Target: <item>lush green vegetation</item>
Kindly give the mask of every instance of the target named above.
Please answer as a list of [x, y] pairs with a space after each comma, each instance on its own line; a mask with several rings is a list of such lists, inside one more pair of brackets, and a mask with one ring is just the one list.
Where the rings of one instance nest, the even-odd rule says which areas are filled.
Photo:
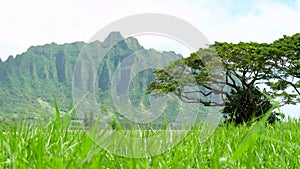
[[[199, 112], [205, 112], [205, 108], [212, 106], [225, 106], [224, 113], [225, 122], [221, 124], [210, 134], [210, 125], [195, 126], [181, 142], [171, 149], [161, 154], [144, 158], [129, 158], [117, 155], [104, 149], [93, 141], [85, 129], [89, 130], [98, 127], [96, 118], [98, 113], [87, 110], [85, 115], [76, 120], [75, 110], [67, 110], [72, 106], [72, 80], [76, 59], [82, 48], [89, 49], [87, 53], [92, 55], [87, 60], [122, 38], [119, 33], [112, 33], [103, 43], [97, 41], [87, 44], [80, 42], [62, 45], [52, 44], [30, 48], [27, 52], [3, 62], [0, 59], [0, 116], [0, 168], [296, 168], [300, 166], [300, 121], [291, 119], [286, 122], [276, 121], [280, 112], [274, 112], [274, 107], [285, 104], [294, 104], [300, 102], [298, 89], [300, 85], [299, 76], [300, 33], [293, 36], [286, 36], [270, 44], [248, 43], [230, 44], [217, 42], [208, 49], [201, 49], [187, 58], [182, 58], [173, 62], [162, 69], [156, 70], [153, 77], [152, 69], [144, 70], [135, 76], [128, 87], [130, 91], [129, 95], [131, 103], [143, 112], [148, 109], [149, 104], [145, 86], [156, 78], [154, 82], [149, 85], [148, 92], [159, 96], [166, 93], [172, 92], [185, 102], [194, 102], [199, 103]], [[79, 80], [74, 87], [87, 88], [88, 93], [96, 93], [98, 102], [102, 104], [100, 112], [116, 131], [125, 135], [137, 137], [148, 137], [163, 133], [169, 128], [162, 126], [174, 120], [180, 108], [171, 100], [159, 120], [153, 123], [160, 130], [150, 130], [154, 126], [138, 126], [138, 130], [123, 130], [131, 123], [119, 117], [110, 94], [112, 75], [120, 64], [127, 56], [140, 50], [144, 50], [146, 56], [153, 55], [160, 56], [167, 55], [175, 60], [181, 57], [172, 52], [158, 52], [152, 49], [146, 50], [132, 37], [119, 42], [107, 54], [95, 73], [92, 67], [86, 68], [89, 73], [85, 76], [79, 73], [74, 81]], [[210, 96], [219, 94], [227, 96], [225, 100], [209, 100]], [[124, 76], [128, 76], [131, 68], [129, 64], [122, 72]], [[185, 86], [196, 86], [195, 91], [185, 91]], [[260, 84], [265, 84], [268, 88], [262, 92], [258, 89]], [[199, 98], [191, 97], [193, 92], [200, 94]], [[205, 141], [201, 138], [207, 134], [211, 135]], [[148, 114], [137, 114], [138, 118]], [[85, 69], [81, 64], [80, 72]], [[56, 97], [53, 103], [53, 93]], [[203, 120], [199, 116], [197, 121]], [[60, 105], [63, 111], [59, 111]], [[277, 99], [278, 103], [271, 98]], [[153, 149], [160, 147], [156, 145]]]
[[[300, 86], [299, 73], [300, 61], [300, 34], [296, 34], [292, 36], [286, 36], [269, 44], [265, 43], [247, 42], [249, 43], [241, 42], [237, 44], [222, 42], [216, 42], [207, 49], [199, 49], [199, 51], [191, 54], [189, 58], [183, 58], [175, 61], [161, 69], [154, 72], [155, 80], [149, 85], [148, 92], [157, 95], [171, 92], [177, 95], [183, 102], [193, 102], [209, 106], [225, 106], [225, 110], [223, 111], [224, 117], [227, 121], [239, 124], [246, 122], [250, 122], [255, 118], [260, 117], [270, 109], [271, 103], [262, 92], [259, 92], [259, 88], [264, 87], [264, 93], [279, 101], [281, 105], [300, 103], [300, 93], [298, 89]], [[270, 118], [269, 122], [274, 122], [281, 114], [274, 112]], [[223, 99], [209, 99], [218, 96]], [[194, 86], [191, 91], [191, 86]]]
[[[111, 45], [114, 45], [107, 53], [97, 69], [76, 78], [85, 87], [89, 88], [88, 91], [96, 93], [97, 101], [102, 104], [106, 103], [108, 118], [114, 118], [118, 115], [118, 111], [114, 107], [110, 92], [111, 79], [117, 68], [124, 59], [131, 55], [142, 51], [146, 58], [151, 55], [159, 57], [164, 55], [174, 59], [174, 60], [183, 57], [172, 52], [158, 52], [153, 49], [147, 50], [142, 47], [135, 38], [130, 38], [124, 39], [119, 32], [112, 32], [103, 43], [98, 41], [89, 43], [79, 42], [69, 43], [61, 45], [53, 43], [41, 46], [32, 46], [25, 52], [13, 58], [11, 55], [6, 62], [0, 62], [0, 116], [3, 118], [28, 119], [38, 118], [42, 113], [44, 118], [51, 118], [54, 108], [53, 96], [55, 95], [57, 99], [62, 111], [67, 112], [72, 102], [72, 85], [75, 66], [78, 56], [86, 51], [88, 56], [87, 60], [94, 56]], [[131, 100], [134, 105], [138, 105], [146, 97], [143, 91], [149, 82], [153, 80], [152, 70], [148, 70], [139, 73], [133, 80], [130, 85], [130, 90]], [[126, 67], [124, 71], [129, 77], [128, 72], [132, 71], [130, 67]], [[81, 53], [81, 49], [87, 49]], [[146, 101], [144, 105], [143, 105], [147, 106]]]
[[300, 121], [277, 122], [271, 125], [259, 123], [255, 123], [251, 126], [245, 125], [235, 126], [231, 124], [218, 126], [212, 135], [204, 142], [200, 139], [205, 132], [205, 128], [192, 130], [186, 138], [172, 149], [159, 155], [146, 158], [128, 158], [115, 155], [103, 149], [92, 141], [85, 131], [75, 130], [70, 130], [68, 120], [60, 121], [56, 119], [46, 125], [42, 123], [35, 124], [21, 123], [0, 122], [2, 130], [0, 133], [0, 168], [297, 168], [300, 164], [300, 132]]

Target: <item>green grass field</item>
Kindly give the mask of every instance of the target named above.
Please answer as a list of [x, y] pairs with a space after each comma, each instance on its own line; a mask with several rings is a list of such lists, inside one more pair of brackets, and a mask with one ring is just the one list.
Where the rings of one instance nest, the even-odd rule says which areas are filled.
[[300, 164], [300, 121], [290, 121], [286, 122], [279, 122], [272, 125], [265, 125], [261, 123], [256, 123], [251, 126], [243, 126], [225, 125], [217, 127], [212, 135], [204, 142], [200, 141], [201, 135], [205, 130], [192, 130], [186, 138], [169, 151], [159, 155], [146, 158], [128, 158], [115, 155], [101, 148], [90, 139], [85, 132], [79, 131], [70, 131], [66, 122], [62, 122], [53, 121], [46, 125], [32, 125], [17, 123], [7, 124], [1, 123], [2, 132], [0, 132], [0, 168], [299, 168]]

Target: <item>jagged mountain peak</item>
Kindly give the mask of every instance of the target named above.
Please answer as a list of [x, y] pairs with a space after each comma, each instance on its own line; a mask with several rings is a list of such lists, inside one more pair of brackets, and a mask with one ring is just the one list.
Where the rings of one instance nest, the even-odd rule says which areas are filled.
[[105, 47], [107, 47], [113, 45], [119, 45], [123, 47], [124, 49], [126, 48], [130, 48], [136, 50], [144, 49], [143, 46], [141, 46], [136, 38], [132, 37], [124, 38], [121, 34], [120, 32], [116, 31], [112, 32], [106, 37], [106, 38], [103, 43]]
[[[72, 86], [74, 74], [74, 68], [76, 64], [82, 66], [77, 76], [78, 84], [78, 88], [85, 88], [92, 92], [102, 91], [97, 94], [99, 101], [109, 99], [107, 92], [110, 88], [111, 78], [116, 70], [123, 60], [132, 54], [144, 49], [139, 43], [137, 39], [133, 37], [123, 38], [119, 32], [111, 32], [104, 42], [96, 41], [88, 43], [84, 42], [77, 42], [61, 44], [52, 43], [43, 45], [32, 46], [25, 52], [15, 57], [11, 56], [4, 62], [0, 61], [0, 103], [1, 111], [8, 112], [16, 112], [21, 114], [26, 113], [30, 114], [34, 111], [40, 111], [39, 103], [37, 103], [37, 99], [39, 98], [53, 105], [53, 92], [55, 92], [58, 102], [62, 102], [61, 109], [67, 110], [72, 100]], [[95, 72], [92, 71], [82, 72], [88, 68], [77, 63], [78, 56], [84, 53], [85, 46], [87, 50], [86, 56], [97, 57], [99, 52], [107, 52], [105, 57]], [[153, 79], [151, 72], [143, 72], [135, 82], [131, 83], [135, 87], [140, 86], [144, 86]], [[165, 53], [157, 52], [153, 49], [151, 50], [145, 49], [145, 57], [152, 55], [164, 58]], [[131, 67], [125, 67], [126, 70], [122, 71], [122, 77], [130, 77]], [[181, 57], [172, 53], [167, 53], [171, 59], [178, 59]], [[108, 46], [105, 47], [105, 42]], [[139, 61], [138, 59], [132, 61]], [[106, 48], [113, 47], [110, 49]]]
[[106, 38], [103, 43], [104, 43], [105, 46], [109, 46], [117, 43], [120, 41], [124, 40], [124, 39], [120, 32], [114, 31], [115, 32], [111, 32]]
[[133, 37], [128, 37], [126, 40], [126, 42], [129, 47], [129, 48], [138, 49], [139, 50], [144, 49], [144, 47], [140, 45], [137, 39]]
[[6, 61], [10, 61], [14, 59], [14, 58], [11, 54]]

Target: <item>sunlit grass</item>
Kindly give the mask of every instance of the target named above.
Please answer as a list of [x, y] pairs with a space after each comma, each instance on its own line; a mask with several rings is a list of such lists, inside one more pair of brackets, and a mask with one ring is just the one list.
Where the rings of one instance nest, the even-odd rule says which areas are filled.
[[[274, 107], [259, 121], [253, 123], [250, 127], [248, 124], [237, 126], [230, 124], [225, 124], [218, 126], [210, 136], [203, 142], [203, 136], [211, 131], [204, 125], [201, 127], [194, 127], [182, 141], [170, 150], [158, 155], [145, 158], [131, 158], [119, 156], [105, 150], [93, 141], [90, 136], [93, 131], [99, 132], [96, 127], [88, 130], [92, 132], [86, 132], [81, 129], [70, 128], [70, 123], [73, 109], [66, 113], [66, 118], [61, 118], [59, 112], [59, 106], [55, 107], [56, 111], [54, 119], [47, 124], [43, 121], [34, 123], [22, 122], [9, 122], [0, 121], [0, 126], [2, 130], [0, 134], [0, 168], [298, 168], [300, 164], [300, 120], [290, 120], [286, 122], [277, 122], [273, 124], [266, 124], [267, 118], [271, 111], [278, 106], [274, 100]], [[116, 129], [115, 131], [127, 136], [146, 138], [164, 134], [166, 130], [128, 130]], [[159, 148], [159, 145], [154, 145], [153, 149]]]
[[13, 123], [1, 124], [2, 130], [0, 134], [0, 168], [254, 168], [296, 168], [300, 166], [300, 121], [290, 121], [283, 123], [279, 122], [272, 125], [260, 125], [260, 131], [252, 136], [256, 139], [251, 139], [245, 143], [245, 140], [253, 130], [257, 124], [250, 126], [246, 125], [237, 127], [233, 125], [225, 125], [218, 127], [215, 131], [205, 142], [201, 142], [201, 134], [205, 131], [192, 130], [186, 138], [171, 150], [156, 156], [145, 158], [131, 158], [121, 157], [104, 150], [92, 141], [85, 132], [69, 130], [67, 125], [53, 121], [45, 125], [41, 123], [36, 125], [23, 123]]

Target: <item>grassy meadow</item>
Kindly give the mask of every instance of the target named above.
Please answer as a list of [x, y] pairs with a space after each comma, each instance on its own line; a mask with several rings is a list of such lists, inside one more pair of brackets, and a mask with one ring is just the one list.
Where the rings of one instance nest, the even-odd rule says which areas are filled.
[[202, 130], [191, 130], [187, 137], [172, 149], [162, 154], [146, 158], [129, 158], [115, 155], [103, 149], [92, 141], [87, 135], [87, 133], [79, 130], [70, 130], [69, 125], [69, 120], [56, 119], [46, 124], [36, 124], [1, 122], [2, 133], [0, 131], [0, 168], [299, 168], [300, 164], [300, 121], [294, 120], [290, 120], [286, 122], [278, 122], [271, 125], [260, 122], [255, 123], [250, 126], [246, 125], [237, 126], [231, 125], [221, 125], [217, 127], [212, 135], [204, 142], [200, 142], [201, 134], [206, 131], [204, 127]]

